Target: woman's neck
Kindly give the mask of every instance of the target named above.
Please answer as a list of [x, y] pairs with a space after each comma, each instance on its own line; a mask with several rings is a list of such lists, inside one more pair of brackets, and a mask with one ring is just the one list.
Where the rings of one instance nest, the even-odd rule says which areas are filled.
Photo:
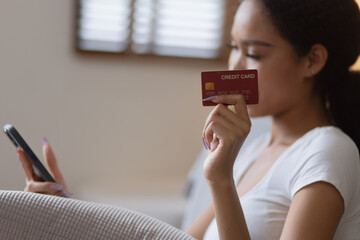
[[309, 99], [309, 101], [305, 102], [300, 106], [295, 107], [283, 113], [272, 116], [271, 133], [271, 139], [268, 146], [275, 145], [289, 146], [299, 138], [309, 131], [317, 127], [326, 126], [332, 125], [327, 117], [326, 113], [321, 103], [320, 99], [316, 98], [317, 99]]

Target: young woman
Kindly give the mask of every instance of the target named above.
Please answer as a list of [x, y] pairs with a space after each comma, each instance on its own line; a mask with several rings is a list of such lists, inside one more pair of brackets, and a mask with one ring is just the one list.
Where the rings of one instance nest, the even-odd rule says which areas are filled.
[[[229, 60], [229, 69], [257, 69], [259, 74], [259, 104], [246, 106], [242, 95], [219, 96], [209, 99], [218, 104], [207, 118], [203, 132], [204, 144], [210, 150], [203, 169], [214, 201], [186, 232], [198, 239], [294, 239], [360, 239], [360, 164], [358, 147], [360, 143], [359, 94], [360, 74], [349, 71], [349, 67], [355, 62], [360, 52], [360, 16], [359, 9], [354, 0], [243, 0], [237, 12], [232, 29], [232, 50]], [[37, 182], [23, 151], [17, 150], [27, 176], [27, 186], [26, 190], [66, 196], [66, 187], [50, 146], [45, 142], [44, 153], [51, 172], [59, 185]], [[271, 132], [255, 141], [237, 157], [239, 151], [251, 128], [250, 117], [267, 116], [272, 116]], [[228, 110], [227, 104], [235, 105], [235, 112]]]

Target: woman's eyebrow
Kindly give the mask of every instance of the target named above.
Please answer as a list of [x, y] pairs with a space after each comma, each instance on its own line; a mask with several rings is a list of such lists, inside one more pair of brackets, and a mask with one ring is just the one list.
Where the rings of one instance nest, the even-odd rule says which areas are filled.
[[276, 46], [270, 43], [258, 40], [243, 40], [240, 42], [244, 45], [254, 45], [261, 46], [270, 47], [274, 47]]

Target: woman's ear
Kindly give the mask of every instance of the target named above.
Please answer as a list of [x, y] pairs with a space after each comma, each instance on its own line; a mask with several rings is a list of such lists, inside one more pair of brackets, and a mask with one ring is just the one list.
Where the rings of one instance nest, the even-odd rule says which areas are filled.
[[307, 62], [305, 72], [306, 70], [306, 77], [313, 77], [319, 73], [324, 67], [327, 61], [328, 57], [328, 52], [326, 48], [326, 47], [321, 44], [317, 44], [313, 45], [310, 51], [307, 55], [306, 58]]

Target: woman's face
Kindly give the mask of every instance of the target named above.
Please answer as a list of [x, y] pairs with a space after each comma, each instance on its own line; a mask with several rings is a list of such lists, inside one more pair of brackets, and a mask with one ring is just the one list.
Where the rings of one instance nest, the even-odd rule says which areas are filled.
[[232, 37], [232, 50], [229, 59], [229, 70], [254, 69], [258, 69], [259, 97], [259, 104], [255, 105], [248, 105], [248, 110], [251, 117], [256, 117], [270, 115], [276, 116], [293, 109], [304, 101], [304, 97], [308, 96], [312, 88], [312, 81], [306, 80], [305, 73], [305, 61], [297, 57], [294, 49], [289, 42], [282, 37], [269, 18], [263, 11], [261, 4], [256, 0], [244, 0], [240, 6], [235, 17], [231, 33]]

